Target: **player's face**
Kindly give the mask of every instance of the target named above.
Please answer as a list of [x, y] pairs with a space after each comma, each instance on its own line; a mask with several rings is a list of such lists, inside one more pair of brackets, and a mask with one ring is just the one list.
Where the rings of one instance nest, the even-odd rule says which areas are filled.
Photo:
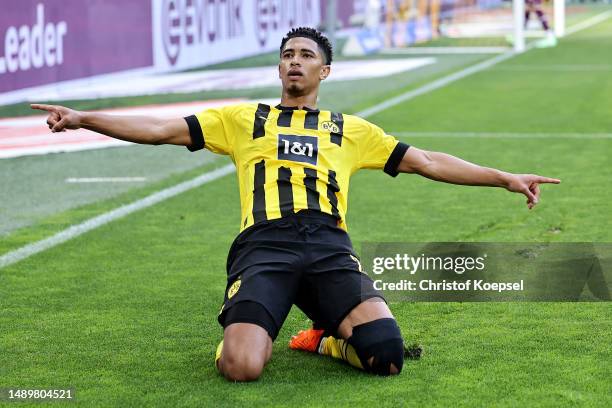
[[329, 75], [330, 69], [329, 65], [325, 65], [324, 56], [322, 55], [316, 42], [310, 39], [301, 37], [296, 37], [288, 40], [281, 54], [279, 66], [279, 75], [282, 82], [283, 88], [289, 94], [293, 96], [302, 96], [307, 94], [318, 88], [320, 81], [325, 79]]

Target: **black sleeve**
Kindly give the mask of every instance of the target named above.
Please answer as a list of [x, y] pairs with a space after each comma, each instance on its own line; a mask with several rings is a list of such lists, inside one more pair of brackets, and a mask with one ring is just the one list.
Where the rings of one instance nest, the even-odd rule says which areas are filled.
[[384, 172], [388, 174], [393, 177], [396, 177], [399, 173], [397, 169], [404, 155], [410, 146], [410, 145], [400, 142], [396, 146], [393, 151], [390, 155], [384, 167]]
[[195, 114], [184, 118], [188, 124], [190, 135], [191, 141], [191, 145], [186, 147], [191, 152], [203, 149], [205, 144], [203, 132], [199, 122]]

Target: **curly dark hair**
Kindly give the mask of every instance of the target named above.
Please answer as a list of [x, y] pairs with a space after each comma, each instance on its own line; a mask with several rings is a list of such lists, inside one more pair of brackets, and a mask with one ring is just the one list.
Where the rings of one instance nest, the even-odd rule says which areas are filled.
[[313, 28], [307, 27], [298, 27], [290, 30], [282, 40], [280, 47], [280, 52], [281, 54], [288, 40], [292, 38], [298, 37], [302, 37], [310, 39], [316, 42], [320, 50], [325, 57], [325, 64], [330, 65], [332, 61], [333, 57], [333, 51], [332, 46], [327, 37], [317, 30]]

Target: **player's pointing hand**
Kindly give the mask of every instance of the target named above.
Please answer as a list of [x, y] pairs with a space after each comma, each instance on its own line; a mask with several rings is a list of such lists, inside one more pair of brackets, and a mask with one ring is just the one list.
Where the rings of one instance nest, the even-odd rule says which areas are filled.
[[81, 127], [80, 112], [58, 105], [34, 104], [30, 104], [31, 108], [41, 110], [48, 112], [47, 123], [52, 132], [61, 132], [66, 130], [64, 129], [77, 129]]
[[547, 183], [558, 184], [562, 181], [561, 180], [532, 174], [513, 174], [509, 180], [506, 188], [510, 191], [524, 194], [527, 198], [527, 205], [530, 210], [539, 202], [540, 192], [539, 184]]

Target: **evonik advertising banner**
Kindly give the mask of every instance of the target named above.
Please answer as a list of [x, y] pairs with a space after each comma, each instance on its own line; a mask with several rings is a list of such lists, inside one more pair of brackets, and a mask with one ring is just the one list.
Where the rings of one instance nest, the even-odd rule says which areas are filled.
[[291, 27], [300, 26], [318, 26], [320, 22], [320, 0], [153, 0], [153, 42], [154, 64], [157, 71], [175, 71], [207, 65], [242, 57], [268, 52], [278, 48], [282, 38]]
[[321, 21], [320, 0], [134, 0], [127, 2], [119, 0], [3, 0], [0, 21], [0, 105], [35, 100], [44, 94], [47, 100], [64, 100], [76, 90], [80, 98], [95, 98], [96, 92], [88, 93], [84, 88], [112, 82], [116, 79], [184, 70], [276, 50], [284, 34], [291, 28], [297, 26], [319, 26]]

